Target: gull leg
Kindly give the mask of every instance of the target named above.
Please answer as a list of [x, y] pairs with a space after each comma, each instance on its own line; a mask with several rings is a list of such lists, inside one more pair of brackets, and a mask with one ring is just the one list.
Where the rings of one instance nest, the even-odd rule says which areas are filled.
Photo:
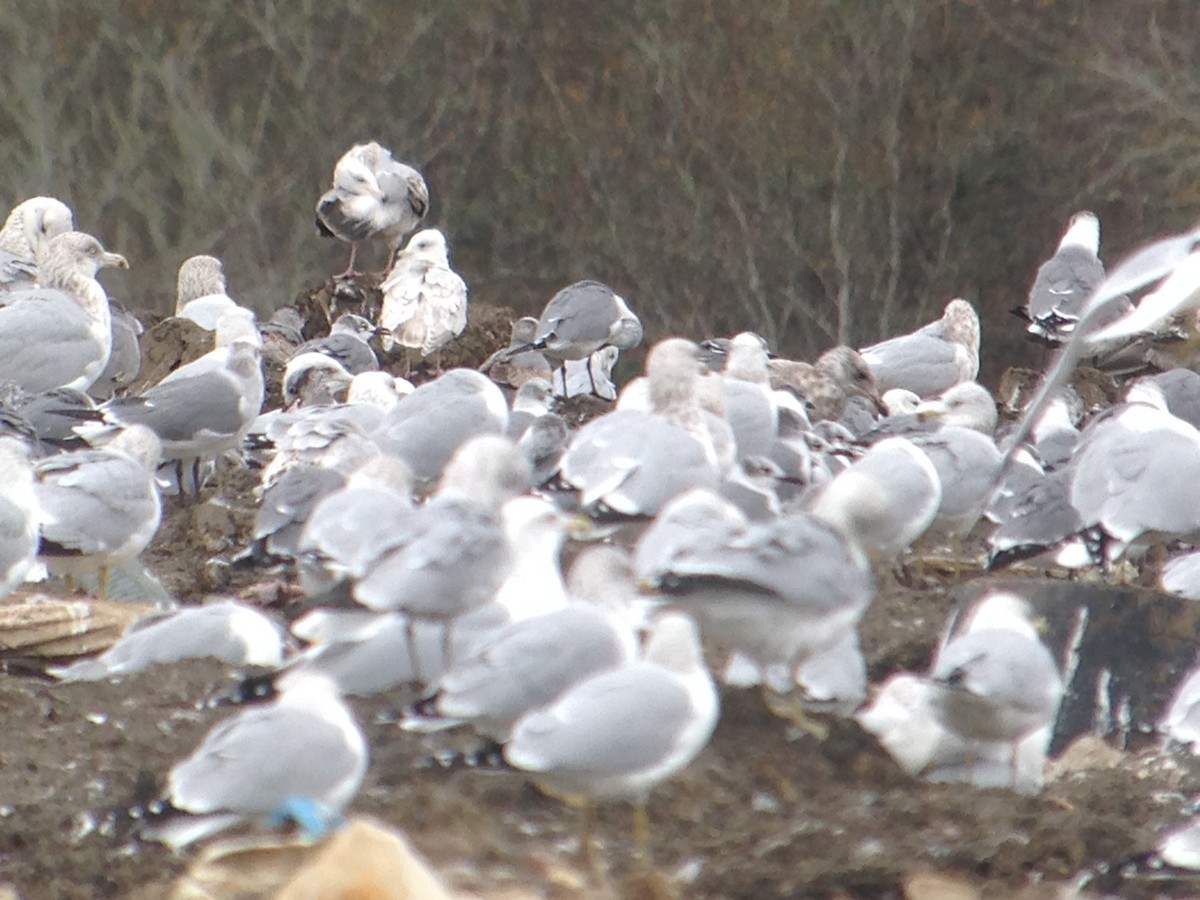
[[108, 600], [108, 591], [109, 567], [105, 565], [100, 567], [98, 574], [98, 594], [100, 600]]
[[[591, 365], [592, 357], [590, 354], [587, 358], [586, 367], [587, 373], [589, 377], [589, 381], [592, 395], [597, 397], [597, 390]], [[564, 384], [565, 382], [565, 370], [564, 372]]]
[[347, 267], [344, 271], [334, 276], [335, 279], [343, 279], [352, 277], [358, 274], [355, 270], [354, 266], [356, 258], [357, 246], [357, 242], [352, 241], [350, 255]]
[[406, 618], [406, 639], [412, 665], [412, 670], [414, 681], [424, 684], [424, 680], [421, 675], [420, 667], [420, 663], [416, 639], [415, 624], [411, 617]]
[[633, 836], [639, 858], [644, 865], [649, 866], [651, 862], [650, 835], [648, 815], [646, 803], [644, 800], [633, 803]]
[[791, 723], [819, 741], [824, 741], [829, 736], [829, 728], [809, 717], [799, 698], [793, 694], [781, 694], [771, 689], [767, 684], [763, 683], [760, 690], [764, 703], [771, 714]]
[[590, 800], [585, 800], [581, 803], [579, 842], [577, 861], [580, 867], [591, 877], [599, 879], [600, 871], [593, 845], [593, 834], [595, 818], [595, 804]]
[[65, 574], [63, 577], [64, 586], [67, 596], [72, 596], [75, 592], [75, 584], [73, 576], [70, 574]]

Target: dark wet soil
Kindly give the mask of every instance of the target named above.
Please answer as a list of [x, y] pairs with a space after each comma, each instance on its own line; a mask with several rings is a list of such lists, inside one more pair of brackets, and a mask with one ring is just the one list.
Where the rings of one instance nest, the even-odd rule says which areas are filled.
[[[654, 793], [650, 808], [653, 863], [675, 896], [694, 898], [848, 898], [1051, 897], [1068, 885], [1086, 882], [1085, 896], [1200, 896], [1200, 884], [1162, 876], [1143, 863], [1161, 833], [1183, 819], [1200, 773], [1191, 756], [1167, 754], [1148, 735], [1120, 741], [1130, 749], [1106, 751], [1095, 737], [1067, 749], [1059, 771], [1039, 797], [913, 780], [905, 775], [851, 721], [832, 721], [823, 741], [769, 714], [755, 691], [724, 691], [721, 719], [710, 747], [683, 774]], [[226, 710], [198, 708], [197, 703], [228, 682], [231, 674], [208, 662], [165, 667], [116, 683], [58, 685], [34, 676], [0, 675], [0, 896], [8, 885], [22, 898], [162, 898], [189, 861], [103, 825], [107, 811], [147, 796], [175, 760], [190, 751]], [[482, 896], [585, 897], [655, 897], [654, 881], [638, 876], [628, 807], [602, 808], [597, 831], [608, 875], [603, 883], [589, 885], [573, 865], [576, 813], [539, 793], [514, 774], [430, 767], [433, 752], [472, 743], [466, 735], [417, 736], [399, 731], [386, 716], [411, 698], [399, 695], [352, 703], [373, 747], [371, 770], [353, 807], [399, 828], [453, 886]], [[252, 526], [254, 474], [226, 467], [196, 505], [170, 500], [163, 528], [145, 559], [172, 594], [189, 603], [222, 591], [285, 610], [298, 596], [286, 574], [231, 567], [225, 561], [246, 543]], [[982, 575], [934, 568], [921, 574], [883, 575], [880, 594], [863, 623], [862, 636], [872, 681], [900, 668], [922, 669], [958, 600]], [[478, 359], [508, 339], [500, 314], [476, 353]], [[1180, 616], [1177, 637], [1191, 642], [1196, 617]]]

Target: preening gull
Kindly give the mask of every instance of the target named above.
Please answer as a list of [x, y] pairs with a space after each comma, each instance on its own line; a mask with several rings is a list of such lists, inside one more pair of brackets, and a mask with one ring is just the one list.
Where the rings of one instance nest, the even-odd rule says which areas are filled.
[[1044, 732], [1043, 752], [1048, 743], [1064, 688], [1062, 677], [1051, 653], [1038, 638], [1028, 603], [1015, 595], [995, 592], [978, 601], [965, 627], [946, 641], [930, 670], [930, 706], [936, 718], [949, 731], [968, 741], [1003, 743], [1012, 746], [1013, 782], [1017, 783], [1017, 750], [1021, 742], [1034, 733]]
[[0, 438], [0, 599], [9, 595], [21, 585], [35, 561], [38, 542], [38, 519], [40, 515], [34, 491], [34, 474], [27, 447], [20, 439], [4, 436]]
[[860, 350], [861, 354], [871, 368], [880, 392], [903, 387], [925, 398], [932, 397], [961, 382], [973, 380], [979, 372], [980, 328], [978, 314], [970, 301], [959, 298], [948, 302], [941, 318], [909, 334], [892, 338]]
[[860, 396], [870, 401], [879, 411], [883, 411], [878, 386], [867, 361], [856, 351], [847, 346], [838, 346], [824, 352], [814, 364], [782, 359], [772, 359], [767, 363], [771, 389], [791, 393], [806, 403], [811, 420], [838, 420], [851, 397]]
[[12, 380], [33, 394], [65, 386], [87, 390], [100, 375], [109, 360], [112, 338], [109, 302], [103, 287], [94, 278], [102, 266], [129, 268], [124, 256], [107, 252], [94, 237], [78, 232], [67, 232], [51, 239], [43, 247], [39, 262], [39, 287], [7, 294], [0, 310], [0, 379]]
[[[405, 247], [397, 251], [390, 270], [380, 287], [383, 297], [379, 322], [391, 340], [402, 347], [417, 350], [423, 358], [434, 354], [465, 330], [467, 323], [468, 289], [462, 278], [450, 268], [446, 238], [438, 229], [425, 229], [413, 235]], [[389, 338], [384, 337], [385, 350], [390, 350]]]
[[32, 288], [38, 281], [38, 261], [43, 247], [50, 239], [74, 229], [73, 213], [66, 205], [51, 197], [34, 197], [20, 203], [10, 213], [0, 231], [0, 292]]
[[235, 308], [237, 304], [227, 293], [227, 286], [222, 262], [218, 258], [207, 255], [195, 255], [184, 261], [180, 266], [177, 278], [177, 297], [175, 315], [195, 322], [208, 331], [214, 331], [222, 315]]
[[688, 765], [706, 745], [717, 722], [719, 705], [715, 686], [704, 664], [697, 627], [685, 614], [665, 613], [654, 622], [643, 659], [596, 674], [578, 683], [548, 705], [517, 720], [503, 754], [510, 765], [527, 772], [538, 785], [552, 795], [586, 803], [580, 846], [581, 857], [590, 862], [590, 805], [598, 800], [629, 799], [636, 805], [635, 838], [644, 850], [648, 837], [645, 806], [650, 790]]
[[342, 315], [334, 322], [329, 335], [308, 341], [297, 347], [293, 354], [293, 358], [308, 352], [320, 353], [335, 359], [351, 376], [379, 369], [379, 363], [374, 351], [369, 344], [369, 340], [377, 331], [376, 327], [362, 316], [348, 313]]
[[153, 430], [136, 425], [126, 428], [100, 449], [72, 451], [43, 459], [35, 468], [35, 494], [42, 513], [39, 554], [52, 573], [72, 576], [93, 571], [100, 572], [100, 594], [106, 596], [108, 570], [136, 558], [155, 536], [161, 519], [161, 502], [154, 474], [161, 457], [161, 444]]
[[334, 170], [332, 188], [319, 199], [316, 208], [316, 222], [319, 234], [351, 243], [352, 249], [345, 275], [352, 274], [358, 242], [377, 236], [382, 237], [391, 248], [417, 226], [428, 210], [429, 198], [426, 182], [418, 170], [393, 158], [391, 151], [375, 142], [353, 145], [338, 161]]
[[233, 600], [224, 600], [144, 617], [131, 625], [114, 645], [94, 659], [85, 659], [67, 666], [49, 670], [53, 676], [64, 681], [95, 681], [136, 673], [160, 663], [171, 663], [190, 658], [213, 657], [231, 666], [278, 666], [282, 662], [284, 638], [280, 625], [260, 611]]
[[1075, 327], [1085, 302], [1092, 291], [1104, 278], [1104, 269], [1099, 259], [1100, 227], [1098, 217], [1091, 211], [1078, 212], [1072, 217], [1053, 257], [1040, 266], [1028, 296], [1022, 315], [1028, 321], [1027, 332], [1052, 344], [1060, 344]]
[[489, 379], [477, 371], [466, 369], [452, 369], [433, 381], [423, 384], [389, 410], [374, 436], [382, 449], [405, 460], [418, 482], [434, 482], [451, 456], [465, 441], [476, 435], [503, 433], [507, 422], [508, 406], [500, 389]]
[[272, 704], [246, 708], [213, 728], [192, 754], [174, 766], [168, 776], [162, 808], [154, 810], [142, 833], [145, 838], [161, 841], [176, 851], [246, 819], [267, 817], [287, 801], [303, 798], [332, 813], [340, 812], [356, 795], [367, 769], [368, 751], [366, 739], [331, 680], [314, 674], [294, 679]]

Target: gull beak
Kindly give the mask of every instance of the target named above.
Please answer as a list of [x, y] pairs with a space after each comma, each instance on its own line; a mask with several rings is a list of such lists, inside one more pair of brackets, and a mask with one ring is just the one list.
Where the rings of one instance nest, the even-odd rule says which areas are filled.
[[923, 422], [940, 419], [947, 411], [945, 404], [939, 401], [927, 401], [920, 404], [915, 408], [914, 413], [919, 420]]
[[589, 541], [596, 537], [596, 524], [589, 516], [582, 514], [572, 514], [566, 518], [566, 530], [569, 537], [576, 541]]
[[103, 254], [101, 266], [125, 269], [129, 269], [129, 264], [125, 257], [115, 253], [107, 252]]

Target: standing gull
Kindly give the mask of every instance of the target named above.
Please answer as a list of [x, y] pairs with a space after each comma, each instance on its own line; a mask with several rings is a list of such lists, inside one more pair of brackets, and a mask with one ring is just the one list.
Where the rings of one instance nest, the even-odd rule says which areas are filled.
[[34, 475], [27, 446], [17, 438], [5, 436], [0, 438], [0, 600], [7, 596], [19, 587], [35, 561], [38, 542], [38, 518], [40, 514], [34, 490]]
[[1073, 215], [1054, 256], [1040, 266], [1021, 315], [1028, 321], [1027, 333], [1053, 345], [1061, 343], [1075, 327], [1087, 297], [1104, 276], [1104, 269], [1099, 259], [1100, 227], [1098, 217], [1092, 212], [1084, 211]]
[[43, 247], [49, 240], [74, 228], [72, 212], [66, 205], [51, 197], [34, 197], [19, 204], [12, 210], [0, 231], [0, 293], [31, 288], [38, 282], [38, 260]]
[[321, 197], [316, 206], [316, 223], [319, 234], [351, 243], [351, 253], [347, 268], [340, 277], [353, 275], [358, 242], [379, 235], [392, 248], [425, 217], [429, 205], [428, 187], [420, 172], [408, 165], [396, 160], [388, 149], [373, 141], [353, 146], [340, 158], [334, 169], [332, 188]]
[[871, 368], [880, 391], [902, 388], [912, 391], [923, 398], [935, 396], [961, 382], [973, 380], [979, 371], [980, 326], [977, 312], [971, 302], [960, 298], [948, 302], [941, 318], [909, 334], [892, 338], [860, 350], [861, 354]]
[[717, 723], [719, 705], [715, 686], [705, 666], [696, 625], [684, 614], [667, 612], [655, 621], [643, 659], [585, 678], [545, 708], [527, 714], [516, 722], [503, 755], [511, 765], [524, 771], [547, 793], [585, 806], [579, 855], [591, 864], [590, 826], [592, 805], [598, 800], [629, 799], [635, 804], [635, 839], [644, 852], [649, 838], [645, 807], [650, 790], [688, 765], [706, 745]]
[[331, 680], [313, 674], [293, 680], [271, 705], [247, 708], [213, 728], [191, 755], [174, 766], [168, 776], [165, 796], [142, 832], [144, 837], [165, 843], [175, 851], [248, 818], [266, 818], [287, 801], [304, 798], [331, 812], [340, 812], [356, 794], [367, 769], [368, 747], [364, 736]]
[[66, 232], [45, 243], [39, 261], [39, 287], [6, 295], [6, 304], [0, 308], [0, 378], [14, 381], [27, 391], [36, 393], [66, 386], [86, 391], [106, 367], [113, 346], [108, 296], [94, 276], [102, 266], [129, 268], [124, 256], [107, 252], [94, 237], [78, 232]]
[[395, 343], [402, 347], [419, 351], [422, 357], [438, 354], [434, 367], [440, 370], [440, 349], [465, 330], [467, 322], [468, 289], [462, 278], [450, 268], [446, 238], [438, 229], [425, 229], [415, 234], [402, 250], [397, 251], [390, 270], [380, 288], [383, 294], [379, 323]]

